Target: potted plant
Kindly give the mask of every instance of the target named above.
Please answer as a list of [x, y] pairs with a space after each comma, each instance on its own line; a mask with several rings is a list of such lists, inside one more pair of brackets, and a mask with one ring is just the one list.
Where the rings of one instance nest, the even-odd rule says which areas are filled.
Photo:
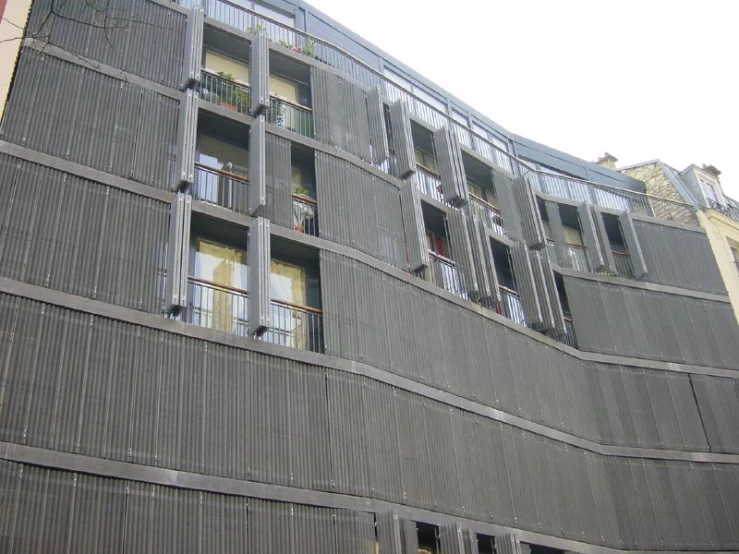
[[220, 99], [220, 105], [221, 105], [229, 109], [236, 110], [236, 106], [232, 102], [233, 90], [236, 89], [233, 75], [222, 71], [217, 72], [218, 77], [229, 83], [223, 86], [222, 94], [218, 95]]

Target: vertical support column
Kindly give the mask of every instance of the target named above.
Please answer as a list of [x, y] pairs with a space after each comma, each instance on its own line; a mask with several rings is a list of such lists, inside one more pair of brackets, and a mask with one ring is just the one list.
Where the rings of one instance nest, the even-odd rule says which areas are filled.
[[615, 262], [610, 243], [605, 226], [602, 211], [594, 205], [590, 207], [593, 213], [593, 217], [598, 237], [600, 242], [603, 255], [604, 267], [605, 271], [611, 274], [617, 274]]
[[520, 216], [523, 237], [529, 248], [540, 249], [546, 247], [546, 237], [538, 206], [537, 200], [530, 183], [524, 176], [518, 176], [513, 181], [513, 187], [514, 195]]
[[510, 238], [514, 240], [523, 241], [524, 237], [522, 228], [521, 217], [519, 213], [513, 191], [513, 183], [511, 179], [505, 172], [498, 170], [491, 170], [494, 185], [498, 199], [500, 211], [506, 229]]
[[619, 216], [619, 221], [626, 246], [633, 266], [634, 274], [637, 279], [641, 279], [648, 274], [648, 270], [639, 239], [634, 226], [632, 217], [629, 212], [624, 211]]
[[173, 191], [186, 190], [194, 181], [194, 169], [196, 148], [198, 109], [198, 94], [188, 89], [182, 93], [180, 100], [177, 135], [176, 176]]
[[567, 251], [567, 243], [558, 203], [551, 201], [546, 201], [545, 206], [554, 244], [557, 262], [560, 267], [569, 268], [573, 266]]
[[271, 259], [270, 222], [266, 218], [257, 217], [249, 229], [248, 247], [247, 254], [248, 261], [249, 289], [248, 314], [249, 336], [260, 336], [271, 326], [270, 315], [270, 269]]
[[525, 244], [516, 244], [510, 248], [511, 259], [514, 277], [521, 300], [527, 325], [532, 326], [540, 326], [543, 322], [543, 318], [542, 307], [538, 296], [528, 249]]
[[191, 196], [181, 193], [177, 193], [172, 201], [169, 226], [169, 237], [167, 253], [164, 306], [165, 313], [177, 313], [187, 306], [187, 278], [189, 267], [189, 253], [191, 210]]
[[409, 271], [414, 272], [425, 268], [430, 265], [430, 261], [428, 249], [426, 242], [425, 228], [421, 206], [420, 192], [409, 183], [400, 190], [400, 196], [401, 208], [409, 267]]
[[254, 217], [262, 215], [266, 204], [266, 147], [265, 124], [264, 116], [259, 116], [253, 122], [249, 132], [249, 193], [248, 204], [249, 214]]
[[447, 214], [447, 218], [449, 237], [453, 258], [461, 275], [464, 285], [465, 292], [473, 297], [479, 296], [480, 288], [478, 281], [473, 258], [472, 244], [469, 237], [467, 218], [464, 213], [456, 209], [451, 209]]
[[454, 206], [459, 206], [467, 204], [469, 200], [469, 195], [462, 155], [457, 137], [449, 131], [447, 127], [443, 127], [433, 133], [434, 144], [440, 173], [442, 191], [445, 201]]
[[583, 202], [577, 209], [584, 241], [586, 246], [587, 257], [592, 271], [601, 271], [605, 266], [602, 251], [590, 204]]
[[262, 33], [257, 33], [252, 40], [250, 54], [250, 108], [251, 114], [255, 117], [265, 112], [269, 105], [270, 98], [269, 83], [269, 43], [266, 34]]
[[370, 136], [372, 149], [372, 162], [376, 164], [384, 162], [389, 157], [389, 147], [386, 126], [384, 108], [381, 92], [379, 86], [375, 86], [368, 93], [366, 98]]
[[416, 170], [415, 154], [414, 149], [409, 112], [407, 104], [403, 100], [399, 100], [390, 106], [390, 117], [393, 145], [396, 157], [396, 164], [397, 176], [401, 179], [406, 179], [412, 175]]
[[192, 7], [188, 15], [186, 31], [185, 44], [184, 61], [180, 86], [181, 90], [194, 87], [200, 82], [201, 76], [201, 59], [203, 47], [204, 15], [204, 11], [202, 7], [197, 5]]

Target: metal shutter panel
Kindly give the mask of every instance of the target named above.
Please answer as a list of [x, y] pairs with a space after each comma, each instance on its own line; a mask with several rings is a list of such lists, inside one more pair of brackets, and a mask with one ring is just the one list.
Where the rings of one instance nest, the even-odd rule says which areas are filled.
[[452, 256], [455, 262], [464, 282], [464, 290], [469, 294], [474, 296], [479, 293], [479, 286], [473, 258], [472, 244], [468, 230], [467, 218], [463, 212], [452, 208], [447, 215], [447, 219]]
[[201, 76], [201, 60], [203, 44], [204, 16], [204, 11], [202, 7], [198, 6], [193, 6], [188, 14], [186, 30], [184, 58], [180, 88], [183, 89], [190, 88], [199, 83]]
[[400, 199], [408, 258], [409, 270], [414, 272], [429, 266], [430, 262], [428, 249], [426, 242], [425, 228], [421, 206], [420, 194], [411, 183], [400, 189]]
[[621, 226], [622, 234], [624, 238], [632, 264], [636, 279], [640, 279], [647, 275], [648, 271], [642, 248], [634, 226], [633, 220], [629, 212], [622, 212], [619, 216], [619, 221]]
[[190, 89], [181, 94], [178, 120], [177, 135], [177, 149], [176, 174], [174, 190], [187, 189], [194, 181], [194, 170], [196, 147], [198, 108], [198, 95]]
[[265, 218], [258, 216], [249, 229], [249, 245], [247, 253], [249, 281], [249, 301], [248, 305], [249, 335], [258, 336], [264, 333], [270, 326], [270, 272], [271, 256], [270, 233], [270, 222]]
[[433, 133], [433, 137], [440, 174], [442, 191], [445, 201], [454, 206], [463, 205], [470, 201], [461, 151], [457, 137], [450, 132], [448, 128], [444, 127]]
[[266, 147], [265, 124], [264, 116], [260, 116], [254, 120], [249, 132], [249, 197], [248, 202], [249, 214], [253, 216], [261, 216], [266, 205]]
[[571, 268], [572, 264], [567, 251], [567, 245], [558, 202], [546, 201], [545, 205], [552, 237], [554, 244], [558, 266], [566, 268]]
[[258, 33], [251, 42], [250, 63], [250, 105], [251, 115], [256, 116], [262, 114], [266, 110], [269, 105], [270, 98], [269, 83], [269, 45], [267, 36], [262, 33]]
[[389, 155], [389, 147], [385, 119], [384, 106], [380, 89], [376, 86], [369, 91], [367, 95], [367, 106], [369, 126], [370, 138], [372, 146], [372, 162], [378, 164], [386, 160]]
[[602, 251], [592, 212], [590, 208], [591, 204], [584, 202], [577, 207], [583, 237], [587, 250], [587, 254], [588, 260], [593, 271], [600, 271], [606, 266], [603, 258]]
[[396, 159], [396, 166], [397, 176], [401, 179], [405, 179], [411, 176], [415, 172], [416, 168], [414, 145], [412, 136], [410, 118], [407, 104], [404, 101], [400, 100], [390, 106], [390, 119], [393, 143]]

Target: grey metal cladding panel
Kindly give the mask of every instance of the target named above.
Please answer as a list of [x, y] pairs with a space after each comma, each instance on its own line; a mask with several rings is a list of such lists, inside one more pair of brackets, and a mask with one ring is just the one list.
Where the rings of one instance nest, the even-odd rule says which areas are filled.
[[513, 190], [514, 185], [513, 181], [506, 172], [493, 169], [491, 173], [501, 213], [505, 227], [511, 239], [524, 241], [524, 237], [521, 218]]
[[435, 479], [431, 467], [431, 461], [428, 455], [426, 440], [426, 428], [424, 403], [428, 401], [405, 391], [397, 390], [394, 395], [394, 399], [397, 412], [397, 422], [399, 446], [399, 450], [396, 455], [400, 456], [403, 498], [409, 504], [432, 510], [436, 508], [434, 496]]
[[[669, 386], [667, 372], [661, 371], [644, 369], [643, 374], [648, 394], [648, 400], [654, 414], [654, 420], [658, 432], [660, 448], [679, 450], [686, 447], [682, 435], [676, 407]], [[682, 378], [687, 379], [686, 375], [679, 374]], [[641, 400], [647, 400], [642, 395]]]
[[627, 248], [636, 279], [642, 279], [648, 273], [648, 269], [645, 260], [639, 239], [630, 212], [624, 211], [619, 216], [619, 220], [622, 233]]
[[250, 293], [248, 305], [249, 335], [261, 334], [271, 326], [270, 313], [270, 266], [271, 262], [270, 229], [269, 220], [259, 217], [252, 224], [249, 230], [249, 247], [247, 252], [249, 269], [249, 281]]
[[175, 175], [175, 154], [177, 150], [178, 101], [75, 65], [24, 47], [18, 65], [15, 82], [5, 114], [2, 129], [3, 139], [65, 159], [125, 177], [132, 178], [161, 189], [170, 189]]
[[389, 146], [385, 118], [384, 106], [380, 89], [376, 86], [369, 90], [366, 97], [369, 129], [372, 151], [372, 163], [379, 164], [389, 157]]
[[332, 100], [329, 96], [328, 77], [328, 73], [320, 68], [311, 68], [310, 77], [311, 81], [312, 104], [314, 127], [314, 135], [317, 140], [331, 144], [330, 113]]
[[557, 262], [561, 267], [568, 268], [572, 266], [571, 260], [567, 252], [567, 242], [565, 236], [558, 203], [546, 200], [545, 205], [549, 223], [549, 227], [551, 231], [557, 257]]
[[249, 176], [248, 198], [249, 214], [256, 217], [263, 214], [266, 204], [267, 199], [266, 184], [266, 136], [264, 116], [259, 116], [253, 122], [249, 131], [249, 166], [248, 170]]
[[442, 507], [445, 512], [459, 515], [463, 514], [463, 503], [461, 496], [454, 444], [452, 440], [437, 441], [439, 437], [452, 437], [452, 419], [459, 416], [459, 411], [439, 402], [426, 400], [423, 412], [425, 423], [425, 441], [427, 446], [435, 443], [433, 454], [430, 458], [430, 470], [435, 484], [432, 493], [435, 509]]
[[666, 372], [667, 382], [676, 412], [676, 418], [683, 442], [682, 449], [692, 451], [708, 451], [708, 445], [698, 408], [696, 397], [693, 391], [690, 376], [678, 374], [673, 372]]
[[691, 375], [691, 381], [706, 434], [712, 451], [736, 453], [739, 448], [739, 396], [736, 392], [736, 380], [700, 375]]
[[[537, 202], [536, 197], [533, 192], [530, 182], [524, 177], [519, 176], [513, 179], [512, 188], [521, 219], [522, 230], [524, 239], [530, 248], [539, 249], [546, 246], [546, 237]], [[505, 222], [505, 214], [503, 218]]]
[[[550, 330], [555, 328], [555, 306], [552, 302], [553, 300], [558, 304], [558, 298], [551, 296], [548, 282], [545, 273], [549, 268], [545, 269], [543, 260], [544, 256], [541, 252], [529, 250], [529, 254], [534, 280], [542, 310], [543, 320], [543, 330]], [[556, 329], [560, 332], [564, 332], [564, 321], [562, 316], [561, 320]], [[553, 274], [551, 278], [553, 284]]]
[[494, 541], [496, 554], [522, 554], [521, 548], [521, 544], [516, 536], [511, 534], [504, 535], [500, 535], [495, 537]]
[[473, 255], [473, 261], [479, 288], [479, 295], [481, 299], [494, 299], [494, 301], [499, 301], [499, 292], [494, 263], [488, 237], [483, 222], [466, 211], [466, 218]]
[[[729, 513], [720, 489], [718, 471], [713, 464], [700, 464], [698, 472], [701, 478], [699, 485], [704, 493], [707, 504], [708, 513], [713, 521], [716, 532], [712, 538], [712, 544], [723, 549], [731, 549], [736, 543], [732, 536], [731, 524], [729, 520]], [[730, 500], [730, 502], [735, 502], [735, 500]]]
[[390, 106], [390, 121], [392, 129], [393, 147], [395, 153], [396, 159], [397, 176], [403, 180], [414, 173], [416, 169], [415, 154], [408, 107], [404, 101], [400, 100]]
[[182, 70], [182, 78], [180, 84], [180, 89], [188, 88], [199, 83], [201, 76], [201, 61], [203, 49], [204, 11], [201, 6], [192, 6], [187, 16], [187, 22], [185, 34], [184, 59]]
[[529, 255], [528, 248], [522, 244], [517, 244], [510, 248], [510, 255], [513, 267], [514, 277], [523, 305], [526, 319], [526, 323], [530, 325], [539, 324], [543, 323], [543, 313], [538, 293], [536, 289], [531, 262]]
[[466, 204], [469, 199], [469, 195], [461, 151], [456, 135], [451, 133], [447, 127], [442, 127], [433, 133], [433, 140], [439, 167], [442, 191], [445, 201], [456, 206]]
[[413, 272], [428, 267], [430, 263], [425, 234], [425, 228], [421, 206], [420, 192], [411, 184], [408, 184], [400, 190], [400, 199], [408, 258], [409, 268]]
[[739, 326], [730, 304], [710, 301], [705, 300], [704, 303], [710, 322], [712, 331], [716, 337], [720, 354], [721, 362], [724, 367], [739, 368]]
[[591, 208], [596, 230], [596, 233], [600, 242], [602, 255], [603, 254], [604, 268], [608, 273], [615, 274], [617, 273], [614, 259], [604, 222], [602, 211], [597, 207], [593, 205]]
[[[167, 246], [167, 257], [164, 302], [164, 312], [171, 312], [182, 307], [180, 303], [180, 292], [181, 283], [180, 274], [182, 270], [182, 260], [184, 223], [185, 195], [178, 193], [174, 198], [172, 203], [169, 221], [169, 240]], [[189, 243], [189, 236], [187, 242]]]
[[477, 294], [480, 290], [473, 256], [472, 245], [469, 234], [467, 218], [464, 213], [458, 210], [450, 210], [447, 214], [447, 219], [449, 234], [449, 238], [452, 256], [461, 274], [465, 291], [469, 294]]
[[269, 105], [270, 100], [269, 77], [270, 73], [269, 60], [269, 40], [266, 34], [259, 32], [253, 38], [251, 42], [250, 57], [250, 110], [252, 115], [256, 116], [261, 114], [266, 110]]
[[593, 216], [591, 208], [592, 205], [584, 202], [578, 206], [578, 213], [584, 240], [587, 250], [587, 254], [591, 268], [595, 271], [600, 271], [605, 267], [605, 263]]
[[419, 551], [417, 528], [415, 522], [405, 518], [400, 519], [401, 536], [403, 552], [406, 554], [411, 554]]
[[379, 513], [376, 516], [377, 538], [380, 552], [384, 554], [403, 554], [403, 548], [399, 517], [395, 511]]
[[265, 160], [266, 164], [265, 175], [266, 203], [264, 214], [272, 223], [286, 227], [293, 227], [293, 207], [291, 187], [291, 158], [290, 141], [286, 139], [270, 133], [265, 133]]
[[[26, 36], [40, 38], [69, 52], [92, 59], [173, 88], [179, 88], [185, 52], [184, 48], [187, 22], [184, 14], [153, 2], [125, 0], [113, 0], [106, 2], [104, 15], [93, 2], [76, 2], [59, 4], [53, 0], [39, 0], [34, 2]], [[48, 16], [52, 7], [57, 15]]]
[[191, 90], [187, 90], [182, 93], [180, 103], [177, 133], [177, 179], [176, 188], [186, 188], [194, 182], [194, 167], [196, 151], [198, 106], [198, 95]]
[[466, 554], [463, 532], [463, 531], [459, 522], [439, 527], [440, 550], [441, 554]]
[[554, 274], [550, 260], [544, 253], [541, 253], [542, 270], [546, 287], [546, 293], [549, 297], [555, 329], [558, 333], [563, 334], [567, 332], [564, 321], [564, 315], [557, 288]]

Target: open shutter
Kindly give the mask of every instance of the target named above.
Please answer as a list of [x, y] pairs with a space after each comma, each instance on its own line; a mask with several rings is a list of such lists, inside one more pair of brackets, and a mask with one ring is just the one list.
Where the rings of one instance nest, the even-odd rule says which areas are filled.
[[269, 90], [269, 43], [266, 34], [262, 33], [257, 33], [251, 41], [250, 62], [250, 110], [252, 115], [255, 116], [262, 114], [268, 108], [270, 99]]
[[462, 278], [465, 292], [473, 297], [478, 295], [480, 290], [474, 263], [472, 245], [468, 229], [467, 217], [460, 210], [452, 209], [447, 213], [447, 223], [449, 234], [449, 239], [452, 252], [452, 257]]
[[381, 163], [387, 159], [389, 155], [389, 147], [385, 119], [384, 106], [380, 90], [378, 85], [369, 91], [367, 95], [367, 107], [370, 137], [372, 149], [372, 162], [376, 164]]
[[514, 240], [524, 241], [521, 219], [513, 191], [513, 183], [511, 179], [505, 172], [497, 170], [492, 170], [491, 172], [502, 218], [509, 237]]
[[165, 283], [165, 299], [164, 312], [169, 313], [176, 313], [187, 306], [187, 278], [189, 266], [189, 246], [191, 211], [191, 196], [181, 193], [177, 193], [174, 198], [171, 207], [169, 227], [169, 238], [167, 254], [167, 271]]
[[271, 257], [270, 234], [270, 222], [266, 218], [257, 217], [249, 228], [249, 237], [247, 255], [248, 259], [249, 289], [248, 315], [250, 336], [258, 336], [264, 333], [270, 326], [270, 271]]
[[618, 273], [616, 267], [615, 262], [610, 243], [605, 226], [602, 211], [592, 204], [591, 209], [593, 213], [593, 218], [600, 243], [603, 256], [604, 266], [605, 271], [614, 275]]
[[412, 272], [428, 267], [430, 263], [428, 248], [426, 242], [425, 228], [421, 206], [420, 194], [411, 183], [400, 189], [400, 195], [401, 209], [408, 257], [409, 269]]
[[543, 318], [542, 307], [538, 296], [528, 249], [525, 244], [516, 244], [510, 248], [511, 261], [518, 292], [522, 303], [526, 322], [530, 326], [540, 326], [543, 322]]
[[601, 271], [605, 266], [602, 251], [590, 204], [583, 202], [577, 208], [588, 260], [592, 271]]
[[418, 539], [418, 535], [415, 522], [401, 517], [400, 522], [402, 545], [404, 554], [417, 554], [419, 548]]
[[513, 189], [514, 195], [520, 216], [523, 238], [529, 247], [535, 249], [540, 249], [546, 247], [546, 240], [545, 233], [538, 206], [537, 200], [530, 183], [525, 177], [520, 176], [513, 179]]
[[187, 189], [194, 181], [194, 169], [196, 148], [198, 105], [198, 95], [191, 90], [187, 90], [182, 93], [180, 100], [177, 135], [176, 175], [174, 189], [175, 191]]
[[199, 82], [201, 78], [201, 59], [203, 48], [204, 14], [204, 9], [200, 6], [193, 6], [190, 10], [187, 21], [185, 41], [184, 61], [183, 65], [181, 82], [180, 86], [182, 90], [196, 86]]
[[411, 176], [416, 170], [415, 154], [408, 108], [407, 104], [403, 100], [399, 100], [390, 106], [390, 117], [393, 145], [396, 158], [396, 166], [397, 176], [401, 179], [405, 179]]
[[457, 523], [439, 527], [439, 533], [441, 550], [441, 554], [466, 554], [464, 546], [463, 532], [461, 526]]
[[507, 534], [495, 537], [495, 548], [496, 554], [525, 554], [522, 548], [522, 543], [513, 535]]
[[529, 250], [529, 255], [531, 262], [532, 273], [534, 278], [534, 283], [541, 308], [542, 316], [542, 320], [540, 330], [548, 331], [554, 328], [554, 311], [548, 289], [545, 273], [543, 260], [545, 256], [541, 251]]
[[549, 259], [544, 252], [538, 251], [530, 252], [532, 259], [532, 267], [534, 270], [537, 287], [538, 292], [545, 316], [544, 330], [554, 330], [557, 334], [561, 335], [566, 332], [564, 320], [564, 315], [558, 293], [554, 273]]
[[619, 216], [619, 220], [623, 237], [632, 263], [635, 277], [640, 279], [647, 275], [648, 271], [647, 267], [639, 239], [634, 226], [632, 217], [629, 212], [622, 212]]
[[553, 241], [558, 265], [565, 268], [571, 268], [572, 264], [567, 251], [567, 243], [558, 203], [551, 201], [546, 201], [545, 206]]
[[265, 178], [266, 200], [265, 217], [269, 218], [271, 222], [281, 226], [293, 228], [293, 207], [291, 181], [292, 175], [290, 140], [266, 132], [265, 138], [266, 180]]
[[433, 133], [435, 148], [440, 175], [442, 191], [445, 201], [454, 206], [465, 205], [469, 200], [469, 195], [462, 155], [457, 137], [448, 130], [445, 126]]
[[385, 513], [380, 513], [376, 515], [377, 529], [377, 534], [380, 550], [380, 554], [403, 554], [401, 533], [399, 517], [396, 512], [387, 512]]
[[475, 218], [468, 210], [467, 220], [469, 231], [469, 235], [472, 242], [473, 250], [473, 255], [479, 288], [479, 299], [497, 302], [500, 300], [496, 273], [487, 231], [482, 220]]
[[462, 531], [463, 535], [464, 551], [467, 554], [479, 554], [478, 538], [476, 533], [469, 529], [463, 529]]
[[249, 214], [256, 217], [262, 214], [266, 205], [266, 147], [265, 124], [264, 116], [260, 116], [254, 120], [249, 132], [249, 166], [248, 170], [249, 178], [249, 200], [248, 204], [249, 210]]

